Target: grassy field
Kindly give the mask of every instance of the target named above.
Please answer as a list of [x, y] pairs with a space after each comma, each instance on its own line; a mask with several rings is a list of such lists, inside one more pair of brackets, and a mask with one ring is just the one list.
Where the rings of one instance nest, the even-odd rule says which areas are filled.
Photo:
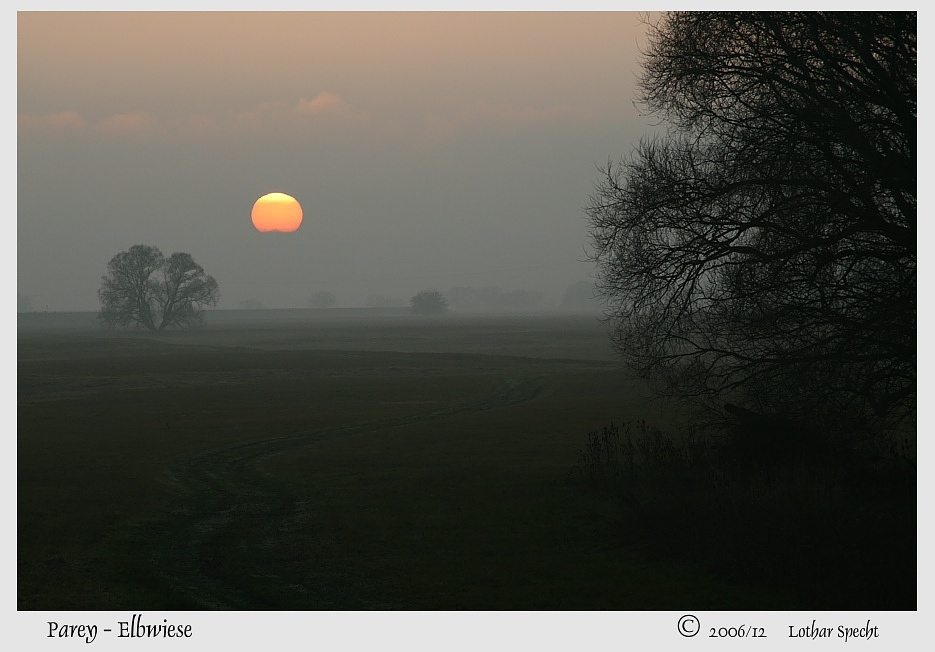
[[663, 428], [675, 425], [672, 412], [647, 400], [644, 390], [614, 362], [603, 324], [591, 316], [421, 318], [395, 311], [212, 312], [204, 329], [183, 333], [110, 332], [97, 329], [89, 315], [23, 315], [18, 330], [18, 608], [23, 610], [196, 609], [277, 610], [340, 609], [739, 609], [822, 608], [792, 591], [743, 581], [686, 558], [650, 554], [621, 531], [619, 499], [583, 487], [572, 472], [590, 433], [610, 422], [642, 418]]

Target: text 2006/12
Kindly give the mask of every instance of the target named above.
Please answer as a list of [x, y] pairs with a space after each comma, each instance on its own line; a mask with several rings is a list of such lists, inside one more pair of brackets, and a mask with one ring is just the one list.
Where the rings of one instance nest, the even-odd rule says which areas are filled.
[[744, 624], [737, 627], [730, 627], [710, 628], [709, 637], [714, 638], [744, 638], [748, 637], [753, 638], [766, 638], [765, 628], [761, 627], [756, 627]]

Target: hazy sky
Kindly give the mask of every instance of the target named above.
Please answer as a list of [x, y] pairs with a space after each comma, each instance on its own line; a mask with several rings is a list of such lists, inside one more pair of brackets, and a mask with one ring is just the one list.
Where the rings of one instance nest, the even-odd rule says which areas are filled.
[[[653, 123], [634, 106], [640, 47], [645, 44], [643, 17], [635, 12], [304, 13], [260, 12], [77, 13], [19, 12], [17, 18], [17, 289], [39, 310], [94, 310], [105, 263], [115, 254], [139, 243], [190, 253], [220, 283], [222, 309], [254, 298], [269, 307], [303, 307], [317, 290], [331, 290], [343, 305], [362, 305], [370, 293], [407, 299], [420, 289], [466, 286], [537, 290], [556, 301], [569, 284], [589, 278], [587, 222], [583, 210], [601, 165], [628, 153]], [[295, 234], [260, 233], [251, 225], [250, 210], [258, 197], [275, 190], [295, 196], [304, 207], [304, 222]]]

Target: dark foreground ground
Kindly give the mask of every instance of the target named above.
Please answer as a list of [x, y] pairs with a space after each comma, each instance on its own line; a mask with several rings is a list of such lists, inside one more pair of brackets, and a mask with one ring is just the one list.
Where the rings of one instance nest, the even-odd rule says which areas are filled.
[[588, 435], [608, 424], [644, 419], [663, 428], [677, 426], [672, 412], [647, 400], [642, 389], [613, 360], [603, 323], [587, 316], [422, 318], [395, 311], [231, 313], [211, 313], [204, 329], [186, 334], [99, 331], [90, 315], [22, 315], [18, 332], [17, 464], [18, 468], [18, 608], [22, 610], [203, 609], [771, 609], [914, 608], [914, 582], [884, 604], [847, 605], [834, 587], [746, 579], [676, 550], [661, 553], [638, 528], [667, 529], [642, 517], [627, 519], [618, 494], [593, 490], [578, 474]]

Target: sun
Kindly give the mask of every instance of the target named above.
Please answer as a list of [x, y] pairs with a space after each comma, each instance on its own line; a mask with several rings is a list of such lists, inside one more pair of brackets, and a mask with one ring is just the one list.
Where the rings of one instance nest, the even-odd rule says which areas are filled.
[[279, 231], [284, 232], [295, 232], [302, 223], [303, 215], [302, 207], [294, 197], [280, 192], [274, 192], [262, 196], [255, 202], [251, 214], [252, 221], [256, 229], [261, 232]]

